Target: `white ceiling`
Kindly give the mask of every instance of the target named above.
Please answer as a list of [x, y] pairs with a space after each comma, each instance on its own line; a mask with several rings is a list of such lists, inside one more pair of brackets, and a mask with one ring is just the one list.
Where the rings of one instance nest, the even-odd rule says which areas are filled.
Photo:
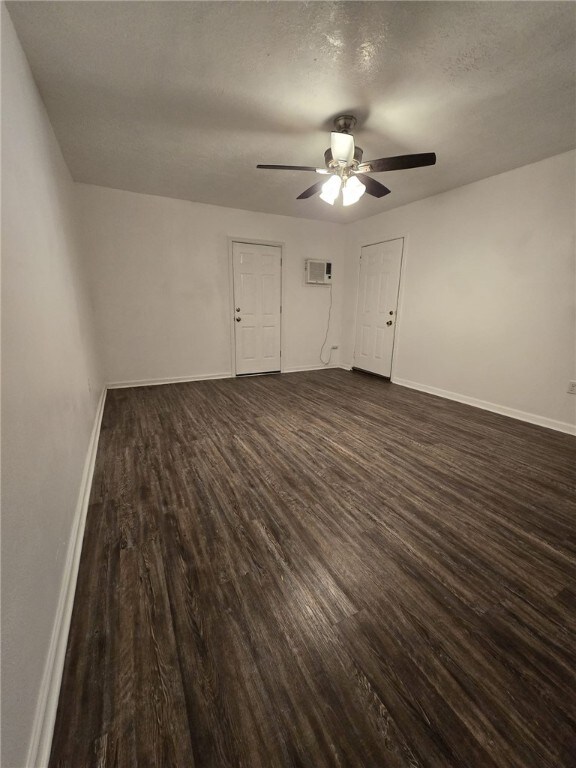
[[[9, 2], [8, 6], [74, 180], [93, 184], [244, 209], [345, 222], [361, 218], [568, 150], [575, 146], [575, 110], [576, 4], [569, 2]], [[296, 200], [297, 195], [320, 178], [313, 173], [257, 170], [256, 163], [322, 165], [333, 116], [350, 111], [358, 117], [355, 142], [364, 148], [364, 159], [415, 152], [437, 152], [437, 166], [374, 175], [393, 190], [391, 195], [379, 200], [365, 196], [355, 206], [332, 208], [318, 199]]]

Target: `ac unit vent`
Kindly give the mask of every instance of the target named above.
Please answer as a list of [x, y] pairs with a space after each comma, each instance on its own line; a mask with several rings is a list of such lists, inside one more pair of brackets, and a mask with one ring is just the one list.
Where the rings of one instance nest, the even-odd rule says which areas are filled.
[[305, 280], [306, 284], [326, 285], [331, 283], [332, 272], [331, 267], [331, 262], [315, 260], [306, 260], [305, 275]]

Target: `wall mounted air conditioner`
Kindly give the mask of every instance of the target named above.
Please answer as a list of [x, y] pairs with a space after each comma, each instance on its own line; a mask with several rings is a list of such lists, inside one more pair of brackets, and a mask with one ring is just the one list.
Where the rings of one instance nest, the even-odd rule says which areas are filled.
[[331, 262], [315, 260], [306, 260], [305, 265], [305, 284], [323, 285], [327, 285], [331, 284], [332, 274], [332, 266]]

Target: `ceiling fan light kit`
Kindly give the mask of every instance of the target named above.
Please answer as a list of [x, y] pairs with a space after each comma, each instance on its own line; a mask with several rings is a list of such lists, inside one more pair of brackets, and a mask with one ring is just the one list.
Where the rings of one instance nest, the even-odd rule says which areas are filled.
[[331, 150], [332, 158], [339, 163], [343, 163], [348, 166], [354, 160], [354, 140], [351, 134], [338, 133], [333, 131], [331, 134]]
[[351, 176], [346, 182], [342, 190], [343, 205], [348, 206], [358, 202], [358, 201], [366, 191], [366, 186], [355, 176]]
[[333, 206], [339, 195], [342, 184], [342, 178], [337, 175], [331, 175], [329, 179], [322, 184], [322, 191], [320, 195], [320, 198], [329, 204]]
[[436, 153], [425, 153], [383, 158], [362, 163], [363, 150], [355, 145], [353, 136], [350, 132], [357, 122], [353, 115], [341, 115], [334, 120], [335, 131], [330, 132], [331, 145], [324, 154], [326, 168], [317, 168], [310, 166], [256, 165], [260, 169], [309, 171], [331, 176], [326, 182], [317, 182], [299, 195], [297, 199], [305, 199], [319, 193], [320, 199], [333, 206], [341, 193], [343, 205], [348, 206], [356, 203], [365, 192], [374, 197], [380, 198], [390, 193], [389, 189], [366, 174], [434, 165], [436, 161]]

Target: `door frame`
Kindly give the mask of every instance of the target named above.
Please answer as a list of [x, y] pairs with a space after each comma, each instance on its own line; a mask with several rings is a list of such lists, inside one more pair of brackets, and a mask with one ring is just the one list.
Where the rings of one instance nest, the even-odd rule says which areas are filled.
[[396, 240], [402, 240], [402, 248], [400, 266], [397, 307], [391, 361], [391, 367], [390, 382], [394, 383], [395, 379], [395, 364], [396, 352], [400, 345], [400, 330], [404, 296], [404, 276], [407, 258], [407, 245], [408, 237], [406, 234], [391, 237], [387, 237], [366, 243], [362, 243], [359, 248], [357, 259], [356, 282], [356, 296], [354, 308], [353, 342], [351, 367], [354, 368], [357, 332], [358, 310], [358, 303], [360, 287], [361, 253], [363, 248]]
[[[228, 243], [229, 297], [230, 358], [230, 368], [232, 377], [237, 377], [236, 366], [235, 319], [234, 304], [234, 281], [233, 258], [233, 247], [234, 243], [241, 243], [245, 244], [271, 246], [280, 248], [281, 267], [280, 271], [281, 293], [280, 334], [280, 372], [284, 372], [284, 362], [282, 352], [284, 348], [284, 334], [283, 307], [285, 303], [284, 257], [285, 255], [285, 243], [276, 241], [245, 237], [237, 237], [228, 235], [227, 239]], [[253, 374], [256, 375], [267, 375], [265, 374]]]

